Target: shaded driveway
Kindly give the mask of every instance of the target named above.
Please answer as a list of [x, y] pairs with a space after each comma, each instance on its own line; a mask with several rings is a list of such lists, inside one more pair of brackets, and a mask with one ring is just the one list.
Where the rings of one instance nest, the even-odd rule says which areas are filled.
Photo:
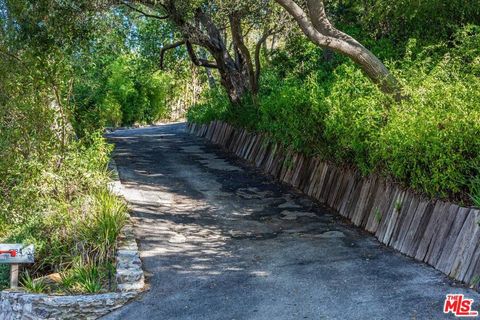
[[443, 315], [443, 302], [447, 293], [463, 293], [478, 302], [480, 295], [453, 282], [429, 266], [414, 261], [380, 244], [369, 234], [353, 227], [332, 212], [289, 188], [280, 184], [202, 140], [184, 133], [184, 124], [171, 124], [154, 127], [116, 131], [107, 137], [117, 146], [114, 155], [123, 187], [123, 193], [131, 205], [142, 257], [150, 290], [137, 299], [104, 319], [399, 319], [453, 319], [453, 315]]

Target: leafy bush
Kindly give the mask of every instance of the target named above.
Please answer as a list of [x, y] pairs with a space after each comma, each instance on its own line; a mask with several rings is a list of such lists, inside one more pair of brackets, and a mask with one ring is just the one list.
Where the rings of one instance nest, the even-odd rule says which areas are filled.
[[[60, 130], [55, 126], [56, 120], [51, 109], [41, 96], [19, 95], [15, 100], [14, 96], [0, 114], [0, 139], [1, 149], [0, 174], [3, 178], [0, 182], [0, 242], [33, 243], [36, 247], [36, 263], [28, 268], [29, 275], [25, 278], [26, 284], [35, 277], [53, 272], [63, 272], [69, 269], [74, 263], [91, 264], [99, 266], [111, 263], [115, 245], [114, 241], [126, 218], [126, 207], [122, 200], [108, 192], [107, 185], [109, 178], [107, 167], [111, 146], [107, 144], [98, 131], [77, 139], [68, 128]], [[8, 286], [8, 269], [2, 267], [0, 286]], [[33, 108], [39, 112], [34, 113], [28, 111]], [[24, 100], [25, 109], [19, 108]], [[22, 122], [16, 121], [17, 117], [22, 118]]]
[[471, 179], [470, 188], [470, 196], [474, 205], [479, 208], [480, 208], [480, 175], [478, 175]]
[[354, 164], [364, 175], [376, 171], [392, 177], [398, 181], [428, 195], [471, 203], [478, 193], [478, 185], [472, 182], [478, 180], [480, 164], [480, 102], [480, 28], [476, 26], [467, 26], [458, 30], [452, 42], [421, 47], [413, 38], [407, 43], [404, 58], [389, 62], [389, 67], [400, 81], [408, 98], [401, 102], [396, 102], [383, 94], [349, 61], [338, 61], [333, 64], [315, 63], [320, 69], [312, 69], [299, 77], [297, 69], [285, 74], [285, 69], [277, 71], [273, 65], [264, 74], [264, 85], [256, 106], [249, 102], [241, 108], [234, 109], [225, 106], [226, 101], [209, 95], [201, 105], [193, 107], [189, 113], [189, 120], [197, 122], [207, 122], [217, 118], [267, 133], [275, 140], [296, 151], [318, 155], [328, 160], [343, 164]]
[[44, 163], [39, 171], [39, 176], [33, 186], [29, 181], [15, 187], [22, 189], [30, 189], [35, 198], [30, 198], [29, 204], [5, 213], [2, 221], [5, 226], [0, 233], [0, 238], [5, 242], [34, 243], [36, 248], [36, 263], [28, 268], [32, 277], [53, 272], [65, 272], [75, 265], [88, 266], [103, 266], [109, 264], [113, 259], [116, 239], [127, 218], [125, 203], [107, 190], [106, 184], [110, 178], [106, 168], [110, 146], [106, 145], [101, 135], [96, 134], [68, 145], [68, 150], [62, 155], [54, 154], [50, 162]]
[[214, 89], [212, 90], [206, 90], [204, 93], [203, 101], [195, 105], [188, 109], [187, 114], [188, 119], [195, 122], [200, 123], [207, 123], [211, 121], [219, 119], [224, 120], [231, 106], [230, 106], [227, 95], [222, 91], [224, 90]]
[[[75, 94], [77, 98], [77, 126], [88, 126], [97, 129], [108, 126], [130, 125], [136, 123], [149, 123], [168, 118], [171, 110], [168, 100], [175, 84], [170, 74], [166, 72], [152, 71], [142, 65], [142, 60], [134, 55], [120, 55], [109, 64], [101, 67], [92, 66], [83, 77], [88, 80], [83, 82], [75, 87]], [[87, 128], [87, 132], [92, 130]]]
[[114, 275], [114, 270], [111, 265], [103, 265], [99, 267], [93, 264], [81, 264], [73, 267], [63, 274], [62, 277], [61, 286], [67, 291], [77, 293], [81, 292], [92, 293], [97, 293], [110, 286], [110, 278], [113, 273]]

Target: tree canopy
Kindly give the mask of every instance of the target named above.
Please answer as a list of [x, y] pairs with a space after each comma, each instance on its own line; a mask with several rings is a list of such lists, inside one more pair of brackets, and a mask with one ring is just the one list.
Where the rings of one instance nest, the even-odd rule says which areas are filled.
[[[347, 166], [355, 166], [364, 174], [380, 174], [430, 197], [452, 200], [462, 204], [480, 206], [480, 21], [480, 5], [477, 0], [426, 1], [348, 0], [121, 0], [0, 0], [0, 238], [23, 241], [33, 238], [48, 263], [35, 265], [30, 271], [39, 274], [76, 269], [93, 271], [75, 243], [80, 241], [95, 259], [94, 267], [107, 273], [113, 245], [107, 239], [102, 248], [93, 246], [102, 225], [86, 223], [86, 219], [98, 219], [93, 212], [113, 212], [115, 224], [103, 232], [115, 234], [122, 223], [125, 209], [121, 201], [106, 192], [106, 165], [110, 148], [101, 137], [104, 128], [145, 124], [182, 119], [203, 123], [220, 120], [264, 133], [283, 147]], [[52, 255], [44, 249], [49, 246], [59, 249]]]

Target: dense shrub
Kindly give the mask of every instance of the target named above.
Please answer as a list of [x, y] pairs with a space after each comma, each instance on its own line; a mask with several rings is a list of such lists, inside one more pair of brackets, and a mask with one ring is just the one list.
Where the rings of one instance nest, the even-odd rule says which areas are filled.
[[285, 74], [285, 68], [278, 71], [271, 67], [263, 79], [264, 86], [257, 104], [235, 109], [223, 106], [227, 102], [218, 102], [218, 95], [189, 111], [189, 120], [197, 122], [207, 122], [213, 119], [223, 119], [239, 125], [268, 133], [272, 138], [297, 151], [318, 155], [328, 160], [357, 166], [365, 175], [376, 170], [428, 195], [470, 202], [470, 196], [478, 193], [478, 180], [480, 165], [480, 82], [479, 74], [480, 56], [480, 29], [475, 26], [468, 26], [457, 31], [454, 41], [447, 43], [439, 43], [434, 46], [422, 47], [413, 39], [408, 42], [403, 58], [389, 62], [389, 67], [401, 82], [408, 98], [398, 103], [384, 95], [349, 61], [345, 60], [327, 64], [320, 62], [315, 62], [319, 69], [309, 68], [310, 72], [298, 74], [298, 69]]
[[[71, 141], [62, 153], [52, 152], [49, 158], [44, 161], [38, 158], [25, 160], [16, 159], [17, 163], [22, 162], [15, 168], [2, 168], [4, 176], [11, 179], [3, 182], [12, 184], [3, 186], [12, 193], [1, 198], [0, 231], [0, 241], [5, 242], [13, 242], [34, 244], [36, 251], [36, 263], [28, 268], [28, 273], [34, 277], [54, 272], [68, 274], [79, 268], [96, 268], [107, 272], [112, 261], [115, 247], [115, 240], [126, 219], [126, 207], [122, 200], [110, 193], [107, 189], [109, 178], [107, 168], [108, 156], [111, 149], [97, 133], [78, 141]], [[81, 284], [73, 282], [56, 290], [81, 291]], [[102, 274], [99, 278], [104, 278], [105, 283], [99, 282], [99, 290], [107, 284], [109, 278]], [[14, 177], [26, 177], [30, 179], [19, 180]], [[33, 167], [35, 171], [29, 171]]]
[[89, 69], [85, 75], [83, 81], [75, 87], [75, 94], [78, 105], [76, 115], [79, 124], [97, 129], [106, 126], [113, 126], [130, 125], [136, 123], [152, 123], [169, 117], [171, 110], [168, 99], [170, 97], [175, 84], [172, 77], [169, 73], [157, 71], [155, 72], [143, 66], [140, 58], [133, 55], [120, 55], [108, 65]]
[[[31, 290], [86, 291], [93, 289], [102, 290], [108, 288], [108, 281], [112, 274], [113, 251], [115, 245], [113, 241], [126, 219], [126, 208], [123, 201], [107, 191], [109, 176], [107, 165], [111, 148], [101, 136], [101, 132], [88, 127], [79, 119], [76, 125], [84, 129], [78, 134], [72, 126], [75, 105], [71, 95], [74, 77], [68, 56], [56, 49], [42, 53], [26, 46], [17, 52], [18, 57], [0, 61], [0, 72], [2, 79], [0, 88], [0, 243], [36, 244], [35, 264], [25, 266], [24, 284]], [[32, 283], [33, 279], [54, 272], [60, 272], [63, 277], [77, 269], [97, 270], [97, 286], [84, 287], [80, 278], [52, 288]], [[8, 269], [4, 265], [0, 269], [0, 288], [8, 284]]]

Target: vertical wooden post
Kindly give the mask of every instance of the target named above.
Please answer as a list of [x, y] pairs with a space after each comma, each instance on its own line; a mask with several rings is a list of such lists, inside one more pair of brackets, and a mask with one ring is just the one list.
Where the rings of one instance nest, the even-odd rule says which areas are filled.
[[11, 264], [10, 281], [10, 288], [13, 289], [17, 289], [18, 287], [19, 266], [18, 264]]

